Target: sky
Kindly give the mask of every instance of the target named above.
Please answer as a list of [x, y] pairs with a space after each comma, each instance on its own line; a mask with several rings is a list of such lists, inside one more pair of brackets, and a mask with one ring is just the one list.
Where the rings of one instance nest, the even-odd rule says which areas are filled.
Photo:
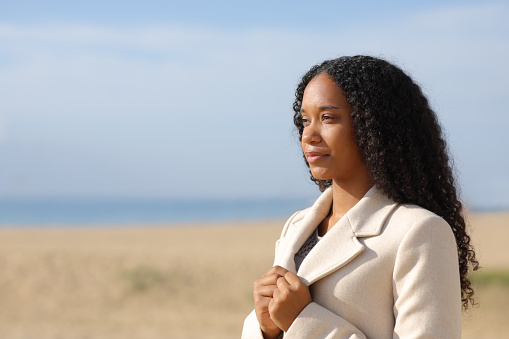
[[315, 197], [320, 192], [309, 180], [292, 122], [292, 105], [295, 88], [301, 76], [313, 65], [327, 59], [346, 55], [367, 54], [384, 58], [402, 68], [422, 87], [442, 123], [453, 159], [462, 197], [469, 208], [482, 209], [509, 208], [509, 139], [506, 97], [509, 74], [509, 4], [497, 1], [480, 3], [473, 1], [380, 2], [322, 1], [180, 1], [89, 1], [80, 3], [64, 1], [0, 1], [0, 198], [47, 197], [76, 198], [82, 197], [217, 198]]

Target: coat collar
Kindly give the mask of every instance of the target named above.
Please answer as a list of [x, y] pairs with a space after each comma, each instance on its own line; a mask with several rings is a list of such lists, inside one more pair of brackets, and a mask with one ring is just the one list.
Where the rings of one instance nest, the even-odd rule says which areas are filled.
[[304, 260], [297, 273], [295, 269], [294, 255], [320, 223], [328, 215], [332, 202], [332, 188], [328, 188], [308, 210], [302, 212], [301, 216], [292, 221], [286, 236], [278, 241], [276, 252], [275, 264], [283, 267], [299, 275], [308, 285], [320, 279], [345, 265], [363, 251], [364, 247], [357, 238], [379, 235], [386, 219], [397, 204], [381, 193], [374, 185], [359, 202], [346, 213], [318, 243]]

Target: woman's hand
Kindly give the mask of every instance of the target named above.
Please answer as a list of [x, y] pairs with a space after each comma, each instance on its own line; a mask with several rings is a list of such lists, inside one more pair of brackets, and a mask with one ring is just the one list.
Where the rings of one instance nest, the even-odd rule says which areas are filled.
[[272, 320], [276, 326], [286, 332], [299, 314], [312, 300], [308, 287], [296, 274], [287, 271], [286, 273], [277, 278], [276, 287], [273, 292], [273, 297], [269, 300], [268, 311]]
[[265, 339], [277, 338], [281, 332], [281, 330], [274, 322], [271, 318], [269, 311], [269, 304], [273, 297], [274, 291], [277, 287], [276, 284], [279, 278], [283, 277], [288, 271], [280, 266], [274, 266], [265, 274], [259, 279], [254, 282], [254, 291], [253, 293], [255, 305], [255, 312], [263, 334]]

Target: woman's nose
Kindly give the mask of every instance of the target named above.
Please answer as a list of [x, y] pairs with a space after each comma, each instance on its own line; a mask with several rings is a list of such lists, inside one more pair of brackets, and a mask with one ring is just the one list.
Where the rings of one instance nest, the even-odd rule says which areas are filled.
[[320, 142], [321, 138], [320, 134], [319, 133], [316, 128], [315, 128], [311, 125], [304, 127], [304, 129], [302, 135], [302, 142], [305, 143], [309, 144], [316, 143]]

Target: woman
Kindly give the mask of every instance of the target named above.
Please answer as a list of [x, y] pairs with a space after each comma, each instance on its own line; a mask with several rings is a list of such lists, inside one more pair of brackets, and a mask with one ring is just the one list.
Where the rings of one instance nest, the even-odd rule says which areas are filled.
[[469, 269], [477, 269], [478, 264], [466, 230], [445, 143], [436, 116], [419, 88], [403, 71], [383, 60], [365, 56], [354, 56], [329, 60], [313, 67], [304, 76], [296, 91], [294, 122], [299, 132], [305, 160], [310, 169], [311, 177], [323, 193], [312, 207], [296, 213], [288, 220], [276, 245], [274, 267], [254, 283], [255, 309], [245, 320], [242, 338], [456, 338], [461, 336], [461, 306], [466, 309], [472, 301], [473, 291], [467, 276]]

